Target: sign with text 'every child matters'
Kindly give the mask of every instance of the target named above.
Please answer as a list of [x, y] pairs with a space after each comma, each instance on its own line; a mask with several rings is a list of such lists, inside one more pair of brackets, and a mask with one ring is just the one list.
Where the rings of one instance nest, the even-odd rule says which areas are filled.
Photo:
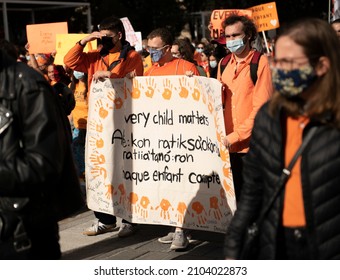
[[225, 232], [236, 207], [235, 196], [228, 151], [221, 142], [221, 137], [224, 133], [224, 125], [220, 94], [222, 86], [218, 80], [201, 77], [170, 76], [158, 76], [154, 77], [137, 77], [133, 79], [107, 79], [101, 82], [92, 83], [89, 101], [89, 109], [86, 144], [86, 182], [88, 207], [93, 210], [118, 216], [134, 223], [176, 226], [192, 229], [220, 232]]

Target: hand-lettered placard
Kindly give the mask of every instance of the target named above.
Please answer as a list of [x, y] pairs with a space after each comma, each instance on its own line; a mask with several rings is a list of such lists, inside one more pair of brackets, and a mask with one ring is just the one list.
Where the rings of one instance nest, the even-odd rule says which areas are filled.
[[249, 8], [252, 12], [253, 14], [253, 19], [256, 24], [258, 32], [270, 30], [274, 29], [279, 28], [279, 21], [275, 2], [271, 2], [264, 4], [260, 5]]
[[228, 151], [221, 141], [221, 137], [225, 134], [221, 100], [221, 83], [215, 79], [203, 77], [171, 76], [156, 76], [154, 77], [137, 77], [133, 79], [108, 79], [91, 85], [86, 143], [86, 182], [88, 207], [93, 210], [118, 216], [134, 223], [155, 224], [218, 232], [225, 232], [236, 207], [235, 196]]

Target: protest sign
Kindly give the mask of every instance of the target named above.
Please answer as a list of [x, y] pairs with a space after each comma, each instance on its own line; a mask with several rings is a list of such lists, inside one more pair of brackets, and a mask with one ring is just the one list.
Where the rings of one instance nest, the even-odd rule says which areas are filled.
[[118, 216], [134, 223], [158, 224], [218, 232], [225, 232], [236, 207], [235, 196], [228, 151], [221, 141], [224, 130], [224, 125], [221, 100], [221, 82], [204, 77], [170, 76], [156, 76], [154, 77], [137, 77], [133, 79], [107, 79], [101, 82], [92, 83], [90, 97], [86, 144], [86, 182], [88, 207], [93, 210]]
[[252, 12], [252, 17], [257, 27], [258, 32], [270, 30], [278, 28], [280, 26], [275, 2], [271, 2], [265, 4], [259, 5], [249, 8]]
[[68, 33], [68, 29], [67, 22], [58, 22], [56, 23], [36, 24], [28, 25], [26, 26], [27, 38], [29, 45], [29, 53], [32, 54], [39, 53], [43, 53], [48, 54], [56, 50], [56, 34], [64, 34]]

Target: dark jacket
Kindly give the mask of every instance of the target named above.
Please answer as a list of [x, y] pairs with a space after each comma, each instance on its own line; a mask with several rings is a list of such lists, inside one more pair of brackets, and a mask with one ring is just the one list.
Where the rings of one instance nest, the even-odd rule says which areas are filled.
[[0, 104], [10, 110], [13, 114], [13, 122], [0, 135], [0, 199], [18, 197], [29, 197], [29, 210], [32, 223], [39, 223], [43, 220], [57, 221], [68, 216], [78, 210], [83, 204], [80, 188], [73, 161], [70, 145], [70, 140], [67, 133], [67, 118], [61, 106], [60, 101], [44, 77], [33, 69], [24, 64], [12, 61], [0, 51]]
[[[301, 161], [301, 175], [304, 204], [309, 241], [308, 245], [314, 259], [340, 259], [340, 130], [328, 125], [312, 121], [304, 129], [303, 136], [313, 125], [318, 127], [310, 143], [303, 153]], [[225, 257], [230, 258], [238, 258], [245, 230], [248, 224], [258, 216], [259, 212], [273, 194], [284, 165], [285, 128], [282, 129], [282, 112], [273, 118], [268, 114], [268, 103], [261, 108], [256, 117], [250, 145], [250, 150], [245, 158], [244, 167], [244, 184], [238, 208], [227, 232], [225, 243]], [[278, 228], [281, 222], [284, 192], [282, 192], [263, 222], [260, 234], [260, 246], [259, 259], [275, 259], [276, 251], [276, 240]]]

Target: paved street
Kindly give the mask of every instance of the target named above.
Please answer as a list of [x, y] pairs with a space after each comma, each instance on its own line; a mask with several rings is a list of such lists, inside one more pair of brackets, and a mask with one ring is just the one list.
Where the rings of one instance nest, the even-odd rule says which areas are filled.
[[[138, 225], [138, 231], [132, 236], [125, 238], [120, 238], [117, 236], [119, 227], [116, 231], [96, 236], [89, 237], [82, 234], [83, 229], [91, 225], [94, 218], [93, 212], [87, 210], [77, 215], [60, 222], [60, 242], [63, 254], [62, 259], [67, 260], [142, 260], [169, 260], [174, 259], [181, 260], [210, 260], [223, 259], [222, 251], [224, 235], [219, 233], [206, 232], [202, 231], [193, 231], [191, 240], [188, 249], [183, 251], [174, 251], [170, 250], [170, 244], [161, 244], [156, 240], [173, 229], [167, 226], [145, 225]], [[118, 226], [122, 220], [118, 218]]]

